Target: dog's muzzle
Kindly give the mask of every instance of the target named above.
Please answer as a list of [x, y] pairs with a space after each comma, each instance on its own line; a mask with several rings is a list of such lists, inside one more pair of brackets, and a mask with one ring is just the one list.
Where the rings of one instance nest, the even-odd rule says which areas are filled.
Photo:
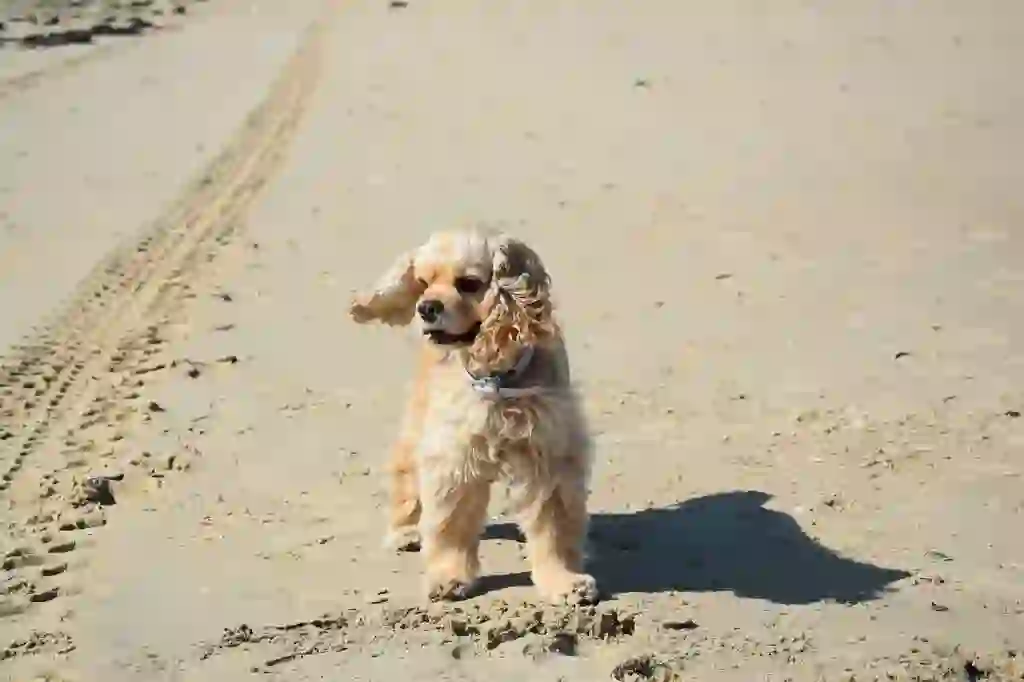
[[476, 323], [471, 329], [460, 334], [452, 334], [442, 329], [435, 329], [427, 328], [422, 332], [434, 343], [440, 345], [471, 345], [479, 333], [481, 327], [480, 323]]
[[422, 320], [428, 324], [437, 322], [444, 311], [444, 306], [441, 301], [433, 299], [429, 299], [420, 302], [417, 306], [417, 312]]

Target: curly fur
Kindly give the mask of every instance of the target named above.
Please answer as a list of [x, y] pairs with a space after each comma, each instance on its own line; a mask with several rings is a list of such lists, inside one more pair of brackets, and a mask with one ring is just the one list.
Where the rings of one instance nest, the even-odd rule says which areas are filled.
[[[349, 312], [358, 323], [378, 320], [390, 324], [407, 324], [415, 317], [418, 303], [429, 300], [444, 303], [441, 319], [421, 323], [427, 335], [418, 372], [390, 465], [391, 497], [388, 544], [395, 549], [411, 549], [422, 544], [426, 565], [427, 591], [432, 600], [467, 596], [479, 572], [478, 546], [487, 511], [491, 484], [500, 480], [510, 485], [518, 519], [528, 540], [533, 581], [544, 598], [554, 601], [590, 601], [598, 596], [594, 579], [581, 571], [587, 519], [586, 504], [591, 454], [584, 418], [570, 384], [569, 366], [562, 335], [552, 315], [549, 277], [539, 256], [522, 242], [507, 236], [471, 232], [435, 234], [425, 245], [397, 260], [370, 292], [356, 295]], [[474, 391], [468, 375], [497, 374], [511, 369], [528, 346], [534, 357], [517, 381], [537, 391], [519, 397], [495, 399]], [[429, 338], [462, 338], [469, 334], [473, 337], [457, 345], [440, 345]], [[466, 290], [466, 278], [481, 285], [478, 291]]]

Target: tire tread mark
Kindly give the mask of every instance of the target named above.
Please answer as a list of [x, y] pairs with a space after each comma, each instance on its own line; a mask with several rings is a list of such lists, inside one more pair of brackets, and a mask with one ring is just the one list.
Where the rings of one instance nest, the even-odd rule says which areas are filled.
[[[236, 229], [243, 215], [272, 174], [293, 135], [318, 78], [326, 19], [321, 18], [309, 26], [297, 49], [269, 89], [266, 99], [249, 114], [234, 138], [158, 219], [95, 265], [67, 304], [0, 364], [0, 469], [0, 476], [11, 461], [40, 453], [55, 431], [69, 432], [81, 425], [81, 414], [109, 388], [111, 367], [119, 367], [118, 350], [126, 342], [160, 321], [160, 309], [170, 305], [180, 287], [169, 284], [204, 266], [209, 259], [196, 256]], [[0, 480], [0, 491], [8, 489], [20, 465]], [[60, 460], [52, 462], [48, 469], [62, 469]]]

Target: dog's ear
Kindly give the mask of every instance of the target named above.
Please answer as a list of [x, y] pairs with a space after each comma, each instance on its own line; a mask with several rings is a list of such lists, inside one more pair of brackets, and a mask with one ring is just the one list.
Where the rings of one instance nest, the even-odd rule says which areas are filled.
[[550, 277], [538, 254], [531, 248], [520, 240], [506, 236], [502, 236], [497, 239], [492, 251], [492, 286], [496, 291], [506, 295], [512, 305], [519, 308], [536, 324], [543, 324], [551, 316], [550, 291]]
[[549, 294], [550, 278], [539, 256], [526, 244], [512, 237], [502, 236], [495, 238], [492, 248], [492, 273], [491, 284], [484, 301], [487, 312], [471, 350], [474, 364], [482, 368], [492, 368], [513, 362], [519, 348], [549, 339], [557, 333], [552, 318], [552, 307]]
[[372, 291], [355, 294], [349, 310], [352, 319], [361, 324], [376, 320], [392, 325], [407, 325], [412, 320], [416, 303], [424, 290], [424, 285], [416, 279], [414, 272], [415, 250], [401, 255], [384, 274], [379, 278]]

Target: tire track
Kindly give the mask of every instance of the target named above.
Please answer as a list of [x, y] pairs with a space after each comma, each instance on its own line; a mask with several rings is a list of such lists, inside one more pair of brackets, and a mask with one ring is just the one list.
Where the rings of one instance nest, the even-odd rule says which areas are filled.
[[323, 16], [311, 25], [263, 100], [224, 149], [171, 206], [132, 241], [116, 249], [96, 265], [65, 306], [0, 364], [0, 497], [12, 515], [5, 528], [10, 548], [3, 558], [4, 582], [0, 584], [0, 615], [19, 612], [35, 602], [49, 601], [65, 592], [62, 582], [68, 563], [59, 559], [80, 546], [75, 534], [105, 523], [97, 479], [86, 476], [113, 458], [131, 423], [144, 409], [140, 388], [173, 363], [164, 358], [176, 322], [186, 315], [196, 287], [218, 253], [243, 226], [246, 213], [279, 166], [318, 81], [325, 35], [335, 4], [328, 0]]

